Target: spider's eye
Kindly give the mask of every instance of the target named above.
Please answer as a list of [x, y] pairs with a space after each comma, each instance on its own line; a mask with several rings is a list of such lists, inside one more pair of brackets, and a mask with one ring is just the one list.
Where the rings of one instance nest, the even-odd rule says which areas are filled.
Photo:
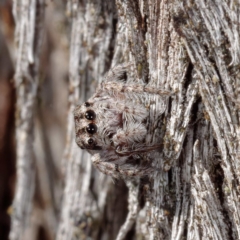
[[85, 102], [84, 105], [86, 107], [90, 107], [91, 104], [89, 102]]
[[96, 125], [91, 123], [92, 124], [90, 124], [86, 127], [86, 131], [90, 134], [93, 134], [97, 132], [97, 126]]
[[94, 120], [96, 117], [96, 115], [94, 111], [92, 110], [88, 110], [87, 112], [86, 110], [85, 117], [86, 119], [90, 120]]
[[88, 139], [88, 144], [91, 145], [95, 144], [94, 143], [94, 140], [91, 138]]

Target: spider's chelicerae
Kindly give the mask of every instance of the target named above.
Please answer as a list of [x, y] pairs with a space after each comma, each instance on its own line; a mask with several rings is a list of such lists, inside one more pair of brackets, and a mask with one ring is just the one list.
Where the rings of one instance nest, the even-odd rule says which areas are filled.
[[[127, 64], [116, 67], [109, 71], [105, 78], [99, 85], [94, 95], [85, 103], [76, 107], [74, 111], [74, 115], [76, 136], [76, 142], [80, 148], [85, 149], [92, 155], [92, 163], [102, 172], [116, 178], [123, 175], [129, 177], [144, 175], [151, 169], [151, 160], [149, 156], [152, 151], [159, 151], [161, 146], [160, 142], [155, 143], [151, 143], [148, 131], [150, 115], [150, 106], [156, 96], [164, 96], [169, 95], [169, 92], [160, 90], [143, 84], [134, 82], [134, 77], [131, 78], [133, 64]], [[160, 115], [163, 111], [159, 111]]]

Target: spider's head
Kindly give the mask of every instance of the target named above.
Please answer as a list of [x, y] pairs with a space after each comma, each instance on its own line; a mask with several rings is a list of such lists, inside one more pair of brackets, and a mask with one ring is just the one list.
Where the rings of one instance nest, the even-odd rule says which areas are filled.
[[76, 136], [76, 142], [78, 146], [82, 149], [93, 150], [100, 150], [103, 148], [102, 147], [98, 145], [97, 136], [98, 128], [96, 122], [96, 113], [91, 103], [87, 102], [85, 102], [85, 103], [76, 107], [74, 111], [75, 130]]

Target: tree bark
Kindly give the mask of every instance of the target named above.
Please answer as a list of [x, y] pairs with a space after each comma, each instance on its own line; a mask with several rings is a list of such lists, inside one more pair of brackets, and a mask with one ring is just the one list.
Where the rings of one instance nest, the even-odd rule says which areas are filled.
[[[89, 239], [174, 239], [231, 239], [240, 239], [240, 171], [240, 67], [240, 19], [240, 1], [214, 0], [108, 0], [104, 1], [92, 0], [69, 0], [67, 4], [67, 13], [71, 22], [70, 56], [69, 63], [69, 105], [67, 121], [67, 135], [62, 166], [65, 178], [59, 223], [56, 235], [56, 240]], [[146, 177], [132, 179], [114, 180], [93, 168], [89, 154], [85, 151], [78, 148], [75, 142], [74, 120], [72, 111], [76, 105], [85, 102], [94, 92], [98, 83], [102, 81], [107, 71], [117, 65], [126, 62], [133, 62], [136, 73], [136, 80], [155, 88], [171, 92], [170, 97], [160, 96], [150, 108], [153, 119], [148, 130], [154, 138], [161, 138], [163, 145], [162, 152], [152, 154], [154, 171]], [[28, 170], [33, 164], [33, 158], [28, 155], [21, 159], [18, 153], [18, 179], [21, 179], [21, 160], [28, 166], [24, 171], [25, 181], [33, 178], [33, 172]], [[28, 217], [33, 187], [25, 190], [28, 197], [27, 206], [14, 204]], [[16, 233], [17, 218], [13, 215], [12, 234]], [[16, 200], [23, 188], [17, 185]], [[22, 128], [18, 124], [17, 139], [22, 139], [19, 135]], [[32, 122], [27, 118], [22, 120], [30, 127]], [[26, 87], [17, 80], [19, 90]], [[22, 76], [17, 70], [15, 79]], [[32, 134], [26, 133], [27, 139], [31, 138]]]
[[33, 129], [34, 111], [36, 100], [38, 85], [38, 67], [42, 29], [41, 25], [43, 16], [44, 6], [44, 1], [38, 0], [27, 0], [17, 1], [17, 0], [13, 2], [13, 12], [16, 24], [15, 36], [15, 40], [17, 44], [17, 54], [15, 73], [16, 100], [16, 141], [17, 173], [17, 180], [14, 200], [12, 205], [11, 228], [9, 237], [11, 240], [24, 239], [25, 236], [31, 210], [35, 184], [35, 166], [33, 146]]

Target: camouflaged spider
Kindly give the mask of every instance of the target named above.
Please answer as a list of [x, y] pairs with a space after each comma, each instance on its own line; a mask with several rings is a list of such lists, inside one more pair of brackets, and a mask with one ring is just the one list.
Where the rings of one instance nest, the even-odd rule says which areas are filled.
[[160, 144], [150, 144], [146, 141], [148, 130], [150, 102], [151, 96], [158, 95], [164, 96], [169, 95], [169, 92], [161, 90], [139, 83], [134, 83], [134, 78], [130, 78], [132, 64], [125, 64], [114, 68], [108, 72], [104, 79], [99, 85], [94, 95], [85, 103], [76, 107], [74, 111], [74, 115], [76, 136], [76, 142], [80, 148], [85, 149], [92, 155], [92, 163], [102, 172], [113, 177], [117, 178], [121, 176], [133, 177], [134, 176], [145, 175], [151, 164], [148, 153], [160, 149]]

